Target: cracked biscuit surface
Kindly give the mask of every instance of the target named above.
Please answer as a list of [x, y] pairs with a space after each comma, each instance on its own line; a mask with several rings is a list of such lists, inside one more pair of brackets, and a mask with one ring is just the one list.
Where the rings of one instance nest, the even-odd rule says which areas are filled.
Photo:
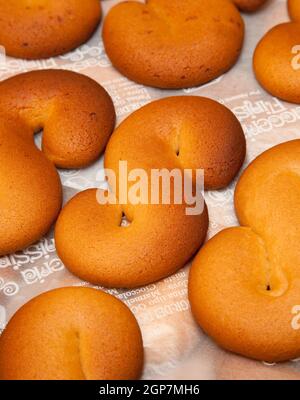
[[143, 364], [143, 349], [141, 333], [136, 320], [131, 312], [123, 303], [112, 296], [96, 289], [74, 287], [58, 289], [45, 293], [33, 299], [23, 306], [12, 318], [0, 338], [0, 380], [101, 380], [124, 379], [138, 379], [141, 375]]

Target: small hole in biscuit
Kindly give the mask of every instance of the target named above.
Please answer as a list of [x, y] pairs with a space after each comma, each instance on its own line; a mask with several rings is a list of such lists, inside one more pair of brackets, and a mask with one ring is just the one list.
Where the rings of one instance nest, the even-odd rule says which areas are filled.
[[131, 222], [128, 220], [124, 212], [122, 212], [122, 216], [121, 218], [120, 225], [118, 226], [122, 227], [126, 227], [125, 228], [129, 226], [130, 226]]
[[268, 284], [266, 287], [267, 292], [268, 291], [271, 291], [271, 286]]
[[37, 148], [41, 151], [42, 151], [42, 140], [43, 128], [36, 128], [34, 131], [34, 141]]

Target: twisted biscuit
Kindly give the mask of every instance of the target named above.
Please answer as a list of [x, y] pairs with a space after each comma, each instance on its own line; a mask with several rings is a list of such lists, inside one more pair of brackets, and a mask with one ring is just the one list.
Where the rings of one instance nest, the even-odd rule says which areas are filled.
[[244, 24], [240, 14], [234, 5], [229, 0], [148, 0], [145, 5], [135, 1], [122, 2], [113, 7], [105, 18], [103, 29], [103, 38], [106, 51], [113, 64], [123, 75], [136, 82], [151, 86], [162, 88], [181, 88], [199, 85], [207, 82], [217, 77], [225, 72], [235, 64], [242, 48], [244, 33]]
[[296, 318], [300, 300], [300, 281], [299, 277], [300, 253], [299, 247], [300, 231], [300, 140], [294, 140], [276, 146], [260, 155], [246, 170], [238, 183], [235, 193], [235, 208], [241, 226], [223, 230], [208, 242], [200, 251], [193, 264], [189, 279], [189, 296], [194, 316], [201, 327], [221, 346], [231, 351], [256, 359], [274, 362], [298, 358], [300, 354], [300, 336]]
[[292, 20], [299, 21], [300, 23], [300, 5], [299, 0], [288, 0], [288, 9], [290, 16]]
[[253, 61], [254, 71], [258, 82], [269, 92], [274, 96], [293, 103], [300, 103], [300, 68], [299, 55], [300, 49], [299, 45], [300, 41], [300, 24], [295, 22], [291, 22], [278, 25], [273, 28], [261, 39], [256, 48]]
[[141, 334], [136, 320], [131, 312], [123, 303], [112, 296], [98, 290], [86, 288], [62, 288], [45, 293], [35, 298], [20, 308], [10, 321], [0, 338], [0, 380], [90, 380], [137, 379], [141, 375], [143, 363], [143, 348]]
[[[64, 71], [47, 70], [22, 74], [0, 83], [0, 118], [1, 122], [0, 139], [0, 255], [17, 251], [33, 243], [46, 233], [56, 218], [61, 206], [61, 184], [55, 166], [70, 168], [86, 166], [97, 158], [103, 149], [113, 128], [115, 118], [114, 109], [111, 99], [102, 87], [92, 80], [80, 74]], [[37, 149], [33, 140], [33, 133], [44, 128], [42, 147], [43, 153]]]
[[48, 58], [65, 53], [77, 47], [86, 41], [92, 34], [96, 28], [101, 18], [101, 8], [99, 0], [66, 0], [62, 1], [52, 0], [0, 0], [0, 45], [4, 46], [7, 54], [12, 57], [31, 59]]
[[[206, 235], [208, 220], [206, 207], [200, 215], [186, 215], [186, 204], [161, 204], [124, 204], [112, 204], [100, 205], [96, 198], [97, 194], [96, 189], [85, 191], [77, 195], [64, 207], [56, 224], [55, 233], [57, 251], [66, 266], [76, 275], [83, 279], [109, 287], [137, 287], [160, 279], [174, 272], [185, 265], [202, 243]], [[105, 155], [105, 167], [116, 172], [119, 182], [118, 169], [120, 159], [128, 162], [128, 172], [136, 168], [143, 168], [149, 178], [152, 169], [164, 169], [204, 168], [206, 188], [214, 189], [226, 186], [235, 176], [242, 164], [245, 156], [245, 140], [242, 129], [238, 121], [228, 109], [212, 100], [199, 97], [173, 97], [153, 102], [133, 113], [114, 132], [109, 142]], [[131, 223], [126, 227], [122, 227], [122, 218], [124, 214]]]

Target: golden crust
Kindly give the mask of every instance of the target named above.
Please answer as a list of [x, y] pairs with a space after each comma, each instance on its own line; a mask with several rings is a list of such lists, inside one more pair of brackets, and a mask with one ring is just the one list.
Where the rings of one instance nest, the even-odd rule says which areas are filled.
[[264, 5], [268, 0], [233, 0], [233, 1], [238, 8], [242, 11], [247, 12], [253, 12], [255, 11]]
[[133, 1], [119, 3], [111, 9], [104, 21], [103, 38], [106, 51], [114, 66], [124, 75], [130, 79], [146, 85], [163, 88], [181, 88], [199, 85], [207, 82], [221, 75], [235, 64], [242, 48], [244, 32], [244, 23], [236, 7], [227, 0], [172, 0], [150, 0], [143, 4]]
[[272, 362], [283, 361], [300, 357], [300, 331], [296, 325], [297, 312], [295, 308], [299, 302], [300, 285], [299, 276], [300, 255], [298, 246], [300, 235], [300, 179], [299, 175], [300, 159], [300, 139], [276, 146], [265, 152], [252, 162], [239, 180], [235, 193], [235, 208], [241, 226], [223, 230], [213, 238], [201, 249], [194, 262], [189, 276], [189, 298], [195, 318], [206, 333], [212, 337], [218, 344], [226, 349], [251, 358]]
[[[82, 75], [66, 71], [47, 70], [26, 73], [14, 77], [0, 83], [0, 156], [1, 160], [0, 171], [0, 255], [7, 254], [21, 249], [31, 244], [47, 233], [56, 218], [61, 206], [61, 184], [54, 165], [67, 168], [82, 167], [92, 162], [98, 157], [105, 146], [109, 136], [113, 129], [115, 116], [112, 101], [102, 87], [92, 80]], [[33, 141], [33, 133], [44, 127], [42, 153], [37, 149]]]
[[293, 22], [278, 25], [271, 29], [261, 40], [257, 46], [254, 55], [253, 64], [256, 77], [259, 83], [269, 92], [274, 96], [289, 102], [300, 103], [300, 71], [298, 58], [300, 38], [300, 24]]
[[288, 0], [288, 9], [291, 19], [296, 21], [300, 21], [300, 4], [298, 0]]
[[[96, 190], [88, 190], [77, 195], [64, 207], [57, 222], [55, 232], [56, 246], [59, 255], [69, 270], [83, 279], [109, 287], [136, 287], [156, 281], [173, 273], [185, 265], [202, 243], [206, 235], [208, 220], [206, 207], [200, 215], [186, 215], [186, 204], [103, 205], [98, 204]], [[105, 154], [105, 167], [118, 172], [119, 160], [127, 161], [128, 172], [135, 168], [143, 168], [150, 175], [150, 169], [203, 168], [205, 172], [205, 184], [207, 188], [218, 188], [226, 186], [235, 176], [242, 164], [245, 156], [245, 139], [240, 124], [230, 111], [215, 101], [199, 97], [172, 97], [150, 103], [129, 116], [113, 133]], [[123, 212], [131, 223], [129, 227], [121, 227], [121, 221]]]
[[34, 59], [53, 57], [67, 52], [77, 47], [89, 39], [99, 23], [101, 16], [101, 8], [99, 0], [66, 0], [62, 1], [52, 0], [36, 0], [32, 1], [24, 0], [0, 0], [0, 44], [5, 47], [7, 55], [19, 58]]
[[139, 327], [135, 318], [129, 309], [120, 301], [110, 295], [98, 290], [87, 288], [62, 288], [45, 293], [35, 298], [26, 304], [14, 315], [0, 338], [0, 380], [93, 380], [136, 379], [140, 377], [143, 365], [143, 348], [142, 339]]

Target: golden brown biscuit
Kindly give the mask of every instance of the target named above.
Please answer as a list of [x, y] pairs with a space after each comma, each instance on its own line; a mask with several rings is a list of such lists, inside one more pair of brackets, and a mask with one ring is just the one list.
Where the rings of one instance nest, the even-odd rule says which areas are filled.
[[267, 0], [233, 0], [233, 1], [238, 8], [243, 11], [248, 12], [253, 12], [257, 10], [259, 8], [266, 3]]
[[108, 294], [94, 289], [72, 287], [53, 290], [43, 294], [33, 299], [16, 312], [8, 324], [0, 339], [0, 380], [93, 380], [136, 379], [140, 377], [143, 365], [143, 348], [142, 339], [139, 327], [135, 318], [129, 309], [120, 301]]
[[244, 23], [238, 11], [229, 0], [172, 0], [148, 0], [145, 5], [135, 1], [123, 2], [113, 7], [108, 14], [104, 22], [103, 33], [103, 38], [106, 51], [113, 64], [123, 75], [136, 82], [151, 86], [162, 88], [181, 88], [199, 85], [207, 82], [222, 74], [234, 65], [240, 53], [243, 42], [244, 30]]
[[296, 21], [300, 21], [300, 4], [299, 0], [288, 0], [288, 8], [291, 19], [295, 20]]
[[[82, 192], [73, 198], [64, 208], [56, 224], [55, 235], [57, 251], [67, 268], [76, 275], [86, 280], [110, 287], [136, 287], [156, 281], [173, 273], [185, 265], [202, 243], [206, 235], [208, 220], [206, 207], [199, 215], [186, 215], [186, 204], [163, 204], [161, 200], [156, 204], [135, 204], [129, 203], [124, 205], [114, 204], [100, 205], [96, 198], [97, 194], [96, 189]], [[204, 168], [206, 188], [214, 189], [226, 186], [235, 176], [242, 164], [245, 156], [245, 140], [241, 126], [233, 114], [225, 107], [210, 99], [198, 97], [173, 97], [153, 102], [130, 115], [113, 133], [105, 154], [105, 167], [117, 172], [117, 182], [125, 183], [118, 175], [119, 161], [127, 161], [128, 173], [137, 168], [143, 168], [149, 178], [151, 170], [164, 168], [169, 171], [177, 168], [181, 171], [185, 168], [195, 169]], [[130, 223], [127, 227], [122, 226], [122, 218], [125, 215]], [[132, 186], [128, 185], [128, 192]]]
[[19, 58], [34, 59], [53, 57], [67, 52], [77, 47], [89, 39], [99, 23], [101, 15], [101, 8], [99, 0], [66, 0], [62, 1], [52, 0], [0, 0], [0, 45], [5, 47], [7, 55]]
[[[97, 158], [103, 149], [114, 126], [115, 113], [111, 99], [102, 87], [89, 78], [79, 74], [66, 71], [46, 70], [26, 73], [14, 77], [0, 83], [0, 118], [1, 122], [0, 137], [0, 255], [17, 251], [33, 243], [46, 233], [56, 218], [61, 206], [61, 184], [55, 166], [71, 168], [86, 166]], [[39, 151], [33, 141], [34, 132], [38, 131], [44, 129], [42, 146], [43, 152]]]
[[300, 103], [300, 59], [299, 55], [300, 49], [300, 24], [296, 23], [285, 23], [276, 26], [269, 31], [262, 39], [259, 43], [255, 51], [253, 64], [256, 77], [260, 84], [271, 94], [286, 101], [296, 103]]
[[194, 261], [189, 278], [189, 297], [195, 318], [204, 331], [220, 345], [226, 349], [251, 358], [272, 362], [283, 361], [300, 357], [300, 331], [299, 304], [300, 282], [299, 277], [300, 253], [299, 249], [300, 229], [300, 140], [294, 140], [276, 146], [260, 155], [246, 170], [239, 181], [235, 193], [235, 209], [241, 226], [223, 230], [213, 238], [202, 248]]

